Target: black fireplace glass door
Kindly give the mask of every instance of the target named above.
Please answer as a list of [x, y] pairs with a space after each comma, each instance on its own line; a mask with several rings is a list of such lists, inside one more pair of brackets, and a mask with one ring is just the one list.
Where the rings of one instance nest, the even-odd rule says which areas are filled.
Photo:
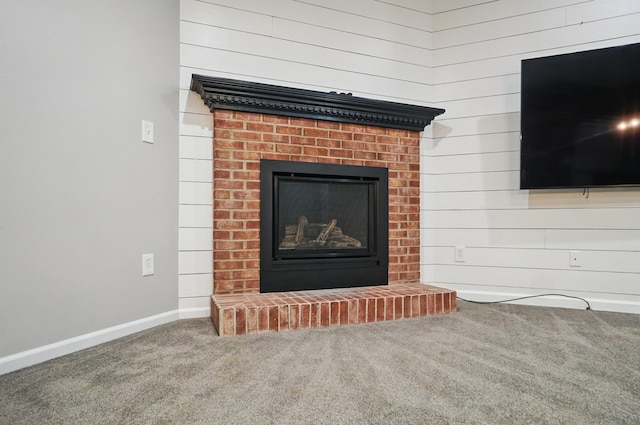
[[260, 162], [260, 292], [274, 292], [381, 285], [388, 285], [388, 168], [376, 167], [263, 159]]
[[375, 213], [374, 198], [376, 194], [376, 183], [370, 180], [284, 176], [276, 176], [275, 189], [276, 207], [274, 224], [278, 227], [274, 238], [276, 257], [284, 258], [293, 257], [348, 256], [365, 254], [370, 255], [374, 228]]

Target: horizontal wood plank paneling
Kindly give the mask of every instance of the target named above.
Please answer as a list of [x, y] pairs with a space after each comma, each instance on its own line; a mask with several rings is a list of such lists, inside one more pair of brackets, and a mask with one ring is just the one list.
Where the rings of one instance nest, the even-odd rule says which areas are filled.
[[633, 208], [556, 209], [502, 209], [458, 210], [454, 209], [448, 210], [422, 210], [424, 227], [435, 228], [478, 228], [543, 229], [547, 228], [558, 229], [637, 229], [640, 206]]
[[213, 269], [212, 262], [212, 174], [213, 152], [212, 148], [213, 122], [212, 114], [199, 97], [194, 93], [182, 88], [179, 96], [180, 117], [179, 160], [179, 218], [178, 241], [178, 268], [179, 272], [178, 291], [180, 314], [182, 318], [207, 316], [209, 308], [208, 299], [212, 292], [211, 282]]
[[213, 179], [212, 175], [213, 171], [213, 161], [208, 159], [194, 159], [190, 158], [188, 159], [180, 159], [180, 180], [184, 182], [211, 182]]
[[[601, 43], [600, 47], [622, 44], [619, 40], [629, 36], [630, 31], [635, 31], [640, 20], [640, 16], [634, 14], [568, 26], [563, 26], [545, 31], [524, 33], [520, 35], [484, 41], [466, 45], [459, 45], [444, 49], [433, 51], [434, 61], [442, 66], [451, 64], [464, 63], [485, 59], [488, 53], [494, 57], [516, 56], [520, 57], [539, 56], [539, 52], [562, 48], [566, 50], [566, 46], [577, 46], [572, 50], [583, 50], [593, 47], [584, 45], [591, 43]], [[608, 34], [604, 40], [600, 34]], [[561, 52], [552, 52], [556, 54]]]
[[[436, 141], [436, 146], [445, 146], [444, 142], [460, 136], [479, 135], [490, 135], [494, 134], [520, 132], [520, 113], [511, 113], [488, 115], [482, 115], [482, 110], [474, 111], [477, 115], [469, 117], [449, 118], [454, 112], [447, 112], [432, 124], [433, 137]], [[437, 155], [437, 151], [431, 153]], [[455, 141], [450, 142], [455, 144]]]
[[[448, 64], [442, 64], [433, 68], [433, 72], [435, 84], [444, 84], [454, 82], [480, 80], [500, 76], [518, 74], [520, 73], [520, 61], [525, 57], [514, 55], [506, 56], [500, 55], [496, 56], [492, 56], [485, 58], [465, 61], [460, 63]], [[447, 88], [443, 87], [440, 92], [444, 90], [446, 94]], [[438, 62], [434, 58], [434, 64]]]
[[[534, 293], [550, 291], [584, 295], [601, 301], [606, 308], [639, 313], [640, 277], [640, 189], [594, 189], [587, 193], [577, 190], [519, 191], [519, 122], [520, 64], [522, 59], [640, 42], [640, 3], [626, 0], [547, 0], [524, 2], [515, 0], [463, 2], [465, 6], [446, 8], [444, 0], [433, 3], [434, 91], [437, 102], [448, 110], [436, 122], [422, 150], [421, 207], [422, 214], [423, 270], [434, 278], [434, 284], [483, 294]], [[580, 268], [568, 266], [570, 250], [580, 250], [583, 264]], [[466, 263], [456, 263], [453, 257], [454, 246], [466, 246]]]
[[345, 2], [344, 0], [298, 0], [298, 2], [332, 10], [337, 10], [357, 16], [362, 16], [384, 22], [393, 23], [402, 26], [417, 29], [423, 31], [427, 28], [430, 28], [430, 14], [420, 12], [414, 9], [399, 7], [392, 4], [378, 1], [374, 2], [367, 0], [350, 0]]
[[211, 114], [180, 113], [180, 123], [179, 128], [180, 136], [191, 136], [212, 138], [213, 134], [213, 120]]
[[[181, 272], [186, 276], [209, 276], [213, 270], [204, 245], [197, 240], [210, 230], [211, 183], [203, 161], [211, 161], [211, 116], [189, 89], [192, 72], [322, 91], [337, 90], [363, 96], [444, 108], [448, 111], [425, 130], [421, 154], [422, 276], [431, 283], [505, 293], [553, 289], [632, 303], [636, 296], [631, 282], [640, 277], [635, 264], [640, 228], [637, 221], [640, 205], [639, 190], [592, 190], [587, 198], [579, 191], [519, 191], [520, 61], [526, 58], [640, 42], [640, 3], [630, 0], [542, 0], [530, 3], [517, 0], [451, 0], [325, 1], [181, 0], [182, 27], [180, 84], [181, 140], [180, 226], [181, 232]], [[188, 277], [181, 284], [181, 305], [204, 305], [207, 291], [200, 278]], [[469, 264], [457, 265], [449, 254], [455, 244], [468, 246]], [[567, 268], [569, 249], [585, 250], [583, 269]]]
[[495, 76], [490, 76], [485, 78], [480, 81], [480, 79], [452, 82], [445, 84], [434, 85], [434, 101], [443, 100], [455, 101], [501, 95], [510, 95], [520, 93], [520, 74], [515, 72], [512, 74], [499, 74]]
[[489, 153], [495, 153], [507, 151], [519, 151], [519, 132], [513, 132], [482, 134], [445, 138], [436, 144], [427, 146], [423, 149], [422, 154], [426, 156], [440, 156], [463, 155]]
[[211, 274], [213, 269], [212, 262], [212, 254], [208, 251], [181, 251], [179, 254], [179, 275], [192, 274]]
[[[260, 70], [260, 75], [269, 80], [295, 81], [300, 84], [322, 81], [327, 91], [351, 92], [355, 95], [375, 95], [374, 88], [380, 88], [398, 98], [402, 98], [418, 104], [426, 104], [425, 99], [431, 99], [431, 89], [429, 85], [399, 77], [378, 74], [377, 66], [370, 65], [364, 68], [356, 61], [350, 63], [357, 69], [352, 71], [345, 67], [346, 64], [341, 63], [331, 67], [313, 62], [310, 57], [304, 62], [286, 57], [260, 56], [250, 53], [213, 49], [205, 47], [190, 45], [183, 45], [182, 49], [183, 57], [183, 64], [188, 67], [200, 69], [209, 73], [215, 73], [220, 70], [240, 76], [250, 70]], [[379, 70], [384, 73], [388, 63]], [[423, 72], [428, 74], [428, 69]]]
[[209, 160], [213, 159], [212, 144], [212, 140], [208, 137], [186, 136], [181, 136], [179, 144], [179, 157], [185, 159], [200, 159]]
[[471, 98], [459, 100], [455, 100], [447, 101], [441, 99], [439, 103], [447, 112], [446, 118], [475, 116], [480, 110], [486, 115], [501, 114], [518, 112], [520, 108], [520, 93], [515, 94], [488, 96], [477, 98]]
[[463, 229], [447, 228], [449, 229], [421, 229], [421, 236], [427, 247], [452, 247], [456, 245], [483, 248], [551, 249], [556, 250], [624, 251], [640, 252], [640, 230], [589, 229]]
[[179, 205], [212, 205], [212, 195], [213, 187], [212, 183], [200, 182], [180, 182], [179, 187]]
[[[517, 34], [523, 34], [534, 33], [564, 26], [566, 21], [566, 15], [564, 9], [554, 8], [528, 14], [517, 14], [508, 18], [497, 20], [494, 18], [490, 20], [464, 26], [460, 26], [449, 29], [437, 31], [434, 38], [434, 49], [437, 50], [457, 46], [463, 46], [469, 44], [475, 44], [485, 41], [512, 38]], [[520, 5], [528, 2], [519, 2]], [[436, 21], [440, 20], [436, 17]]]
[[[423, 173], [421, 186], [424, 192], [438, 193], [443, 192], [480, 191], [493, 191], [518, 190], [519, 184], [519, 171], [504, 171], [450, 174], [431, 174]], [[422, 208], [429, 208], [425, 204]]]
[[463, 173], [471, 173], [501, 171], [514, 171], [519, 170], [520, 156], [519, 151], [506, 151], [502, 152], [497, 152], [477, 153], [465, 155], [455, 155], [449, 156], [429, 157], [425, 159], [425, 165], [430, 174], [450, 174], [454, 169], [456, 174]]
[[[568, 249], [587, 250], [632, 251], [636, 253], [640, 252], [640, 229], [622, 229], [618, 230], [610, 229], [605, 230], [593, 229], [584, 230], [568, 229], [550, 229], [546, 231], [545, 238], [545, 243], [548, 248], [557, 249]], [[635, 263], [639, 260], [636, 256]]]
[[[458, 52], [456, 57], [448, 58], [448, 63], [444, 61], [434, 53], [434, 63], [441, 63], [433, 69], [436, 84], [487, 78], [504, 75], [519, 74], [521, 60], [537, 57], [568, 53], [579, 51], [640, 42], [640, 38], [637, 34], [626, 36], [614, 35], [604, 40], [593, 41], [580, 38], [580, 28], [572, 29], [577, 35], [568, 38], [572, 38], [572, 44], [558, 46], [556, 37], [562, 38], [565, 34], [556, 34], [552, 32], [543, 36], [549, 40], [541, 40], [542, 35], [527, 41], [528, 50], [519, 50], [524, 46], [519, 42], [509, 47], [512, 51], [508, 52], [504, 50], [504, 46], [495, 45], [489, 46], [478, 45], [465, 47], [474, 52], [479, 51], [490, 53], [488, 56], [484, 57], [475, 53], [467, 55], [464, 51]], [[639, 15], [632, 15], [625, 23], [627, 27], [638, 25]], [[617, 25], [610, 23], [611, 27], [619, 29]], [[604, 30], [596, 27], [595, 31]]]
[[186, 275], [184, 274], [179, 277], [179, 296], [183, 298], [200, 297], [204, 294], [211, 294], [212, 290], [211, 285], [213, 275], [205, 273], [206, 274], [194, 274]]
[[[424, 192], [425, 209], [469, 210], [482, 209], [564, 209], [572, 210], [577, 209], [583, 210], [596, 209], [629, 208], [629, 197], [637, 193], [637, 189], [615, 190], [609, 191], [601, 189], [585, 195], [582, 190], [578, 189], [562, 191], [528, 191], [516, 189], [510, 190], [472, 190], [464, 185], [456, 190], [433, 192]], [[468, 175], [467, 181], [471, 181], [481, 178], [476, 172]], [[640, 206], [636, 205], [632, 208], [640, 208]]]
[[213, 231], [211, 227], [185, 227], [180, 229], [179, 236], [179, 243], [178, 247], [180, 251], [212, 251], [213, 247], [213, 239], [212, 237]]
[[520, 249], [531, 248], [542, 249], [547, 246], [548, 229], [509, 229], [491, 228], [475, 229], [447, 228], [445, 229], [421, 229], [421, 236], [425, 244], [429, 246], [445, 246], [452, 247], [457, 245], [475, 247], [511, 248]]
[[184, 319], [204, 317], [210, 317], [210, 302], [211, 304], [210, 294], [205, 296], [183, 297], [179, 297], [179, 313], [180, 319]]
[[[458, 11], [473, 8], [474, 11], [480, 6], [485, 4], [496, 3], [497, 0], [431, 0], [431, 12], [434, 14], [441, 14], [449, 12]], [[442, 25], [441, 20], [444, 21], [445, 18], [439, 16], [437, 21], [434, 24], [434, 30], [436, 30], [438, 24]], [[462, 16], [465, 16], [467, 12], [464, 10]], [[459, 17], [453, 21], [460, 21]]]
[[[428, 22], [425, 22], [424, 29], [418, 29], [386, 21], [344, 11], [349, 5], [344, 2], [340, 9], [332, 9], [292, 0], [279, 0], [264, 2], [252, 0], [207, 0], [202, 1], [212, 8], [210, 13], [218, 13], [224, 15], [229, 9], [249, 11], [271, 17], [290, 20], [310, 25], [309, 31], [314, 31], [313, 27], [322, 27], [384, 40], [391, 40], [413, 46], [431, 49], [431, 35]], [[377, 2], [369, 1], [367, 6], [371, 7]]]
[[455, 283], [497, 286], [504, 289], [517, 288], [546, 292], [579, 291], [593, 293], [595, 297], [607, 294], [631, 295], [638, 296], [640, 292], [637, 282], [637, 273], [613, 272], [615, 273], [572, 269], [561, 270], [549, 268], [529, 268], [507, 267], [444, 265], [439, 265], [436, 273], [438, 284]]
[[[452, 8], [439, 10], [433, 21], [433, 30], [436, 34], [454, 28], [466, 27], [494, 21], [498, 26], [502, 22], [509, 21], [510, 18], [521, 16], [531, 16], [542, 11], [559, 9], [564, 10], [567, 6], [591, 2], [588, 0], [542, 0], [530, 1], [514, 0], [484, 1], [480, 0], [474, 1], [464, 1], [466, 8]], [[434, 13], [439, 3], [451, 3], [446, 0], [435, 0], [434, 5]], [[473, 34], [474, 37], [482, 38], [482, 34]], [[513, 28], [512, 32], [517, 34], [519, 28]], [[544, 27], [544, 22], [538, 24]]]
[[212, 208], [208, 205], [179, 205], [179, 214], [180, 218], [179, 225], [182, 228], [196, 227], [197, 228], [212, 228]]
[[310, 28], [308, 24], [290, 20], [274, 18], [273, 37], [276, 37], [309, 45], [320, 46], [338, 51], [349, 52], [359, 55], [382, 58], [399, 62], [424, 66], [430, 69], [432, 65], [431, 50], [424, 47], [415, 46], [395, 41], [372, 37], [334, 29], [317, 26]]
[[407, 0], [385, 0], [386, 3], [391, 4], [411, 10], [419, 12], [426, 15], [431, 16], [433, 8], [432, 7], [432, 2], [423, 1]]
[[575, 5], [566, 8], [567, 14], [567, 25], [578, 24], [586, 22], [595, 21], [640, 13], [640, 2], [633, 0], [608, 0], [606, 1], [591, 1], [581, 2]]
[[[252, 10], [252, 6], [245, 2], [236, 1], [224, 2], [218, 2], [221, 6], [211, 3], [195, 0], [181, 0], [181, 38], [182, 36], [182, 26], [186, 23], [198, 23], [215, 27], [231, 29], [241, 32], [242, 31], [255, 34], [271, 35], [273, 24], [273, 18], [266, 11], [256, 10]], [[253, 2], [257, 5], [266, 2]], [[271, 2], [276, 4], [283, 2]], [[247, 4], [244, 8], [242, 3]], [[180, 43], [185, 43], [182, 39]]]
[[478, 191], [423, 193], [425, 210], [475, 210], [498, 209], [525, 209], [529, 207], [529, 201], [527, 193], [523, 191], [513, 190], [515, 191]]
[[[466, 260], [463, 265], [454, 263], [454, 246], [444, 247], [435, 247], [430, 250], [437, 264], [465, 267], [472, 267], [476, 266], [527, 269], [546, 269], [564, 271], [626, 273], [636, 274], [640, 273], [640, 253], [629, 251], [580, 250], [580, 255], [583, 265], [579, 267], [570, 267], [570, 253], [564, 249], [554, 250], [550, 249], [510, 248], [495, 248], [477, 247], [466, 245], [465, 250]], [[636, 291], [640, 295], [640, 287]]]
[[[199, 51], [192, 53], [209, 57], [211, 61], [218, 58], [216, 51], [227, 52], [241, 52], [245, 55], [250, 55], [254, 61], [260, 57], [291, 63], [293, 67], [298, 64], [315, 66], [324, 68], [328, 62], [334, 64], [331, 68], [364, 75], [382, 76], [393, 80], [418, 81], [429, 77], [430, 67], [422, 65], [417, 65], [409, 62], [410, 57], [400, 65], [393, 59], [389, 59], [381, 56], [367, 55], [362, 54], [358, 51], [350, 51], [344, 48], [338, 49], [317, 44], [303, 43], [298, 39], [292, 40], [270, 37], [186, 22], [181, 26], [181, 37], [184, 43], [211, 49], [214, 51]], [[333, 45], [337, 44], [344, 35], [338, 34], [332, 34], [336, 39]], [[187, 50], [185, 50], [185, 62], [189, 61]]]

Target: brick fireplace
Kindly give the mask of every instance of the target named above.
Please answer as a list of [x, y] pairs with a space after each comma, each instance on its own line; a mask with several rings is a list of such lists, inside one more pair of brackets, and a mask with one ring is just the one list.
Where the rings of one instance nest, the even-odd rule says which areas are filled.
[[[420, 191], [419, 186], [420, 132], [432, 118], [444, 110], [353, 97], [347, 94], [326, 93], [193, 75], [192, 87], [212, 110], [214, 128], [213, 161], [213, 279], [212, 318], [219, 335], [301, 328], [300, 312], [309, 312], [302, 321], [313, 327], [312, 312], [316, 311], [316, 325], [345, 324], [377, 319], [387, 320], [391, 318], [411, 317], [428, 314], [429, 294], [433, 294], [431, 314], [455, 311], [455, 293], [420, 284]], [[385, 288], [361, 289], [346, 288], [341, 299], [331, 298], [333, 294], [290, 292], [273, 295], [260, 293], [261, 257], [261, 207], [260, 176], [261, 160], [340, 165], [352, 167], [376, 167], [388, 173], [388, 252]], [[417, 288], [414, 301], [410, 292], [390, 296], [392, 300], [387, 313], [385, 299], [380, 303], [384, 310], [376, 311], [381, 291], [402, 290]], [[308, 299], [328, 294], [325, 315], [322, 302]], [[285, 306], [271, 303], [278, 298], [285, 299]], [[368, 298], [366, 290], [377, 292], [379, 296]], [[363, 300], [364, 311], [358, 311], [359, 300]], [[374, 311], [369, 312], [367, 307], [371, 298]], [[348, 291], [352, 298], [343, 296]]]
[[420, 282], [420, 255], [419, 133], [406, 130], [387, 129], [378, 127], [232, 111], [214, 110], [214, 245], [214, 294], [259, 292], [260, 286], [260, 159], [382, 167], [389, 169], [389, 265], [388, 284]]

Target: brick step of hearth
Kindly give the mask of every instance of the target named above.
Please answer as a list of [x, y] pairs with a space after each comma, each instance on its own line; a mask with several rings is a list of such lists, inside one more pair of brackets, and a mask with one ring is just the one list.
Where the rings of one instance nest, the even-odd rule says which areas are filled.
[[434, 286], [418, 284], [395, 284], [391, 285], [290, 292], [212, 295], [211, 300], [211, 316], [218, 335], [225, 336], [264, 332], [273, 332], [356, 324], [452, 313], [456, 311], [456, 292]]

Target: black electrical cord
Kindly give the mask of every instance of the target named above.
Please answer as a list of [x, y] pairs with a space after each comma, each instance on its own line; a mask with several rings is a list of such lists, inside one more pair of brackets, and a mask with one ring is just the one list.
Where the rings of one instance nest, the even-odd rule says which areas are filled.
[[526, 299], [541, 297], [548, 296], [558, 296], [581, 300], [587, 304], [586, 310], [591, 310], [591, 307], [589, 303], [586, 299], [580, 297], [567, 295], [563, 294], [541, 294], [539, 295], [534, 295], [496, 301], [480, 301], [468, 300], [461, 297], [457, 296], [458, 299], [468, 302], [478, 304], [493, 304], [502, 303], [521, 300]]

